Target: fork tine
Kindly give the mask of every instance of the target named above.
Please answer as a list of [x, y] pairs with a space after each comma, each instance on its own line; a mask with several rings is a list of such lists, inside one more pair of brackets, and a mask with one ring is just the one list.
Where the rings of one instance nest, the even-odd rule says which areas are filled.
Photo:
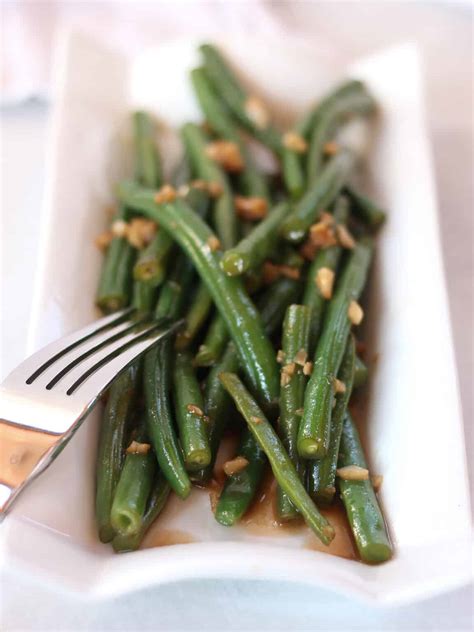
[[171, 324], [162, 322], [156, 323], [144, 332], [138, 333], [130, 340], [105, 356], [79, 376], [66, 393], [69, 397], [78, 393], [83, 399], [90, 400], [87, 410], [91, 408], [103, 392], [115, 378], [122, 371], [141, 355], [162, 339], [175, 333], [183, 324], [184, 319]]
[[111, 336], [105, 338], [103, 337], [100, 342], [88, 349], [80, 355], [72, 360], [51, 379], [46, 386], [47, 391], [51, 389], [70, 371], [80, 363], [101, 349], [124, 337], [145, 322], [146, 318], [142, 318], [130, 324], [126, 320], [125, 322], [126, 326], [121, 329], [116, 333]]
[[26, 371], [27, 365], [36, 368], [41, 361], [41, 365], [30, 375], [26, 381], [27, 385], [33, 383], [42, 373], [63, 356], [92, 338], [97, 335], [118, 325], [128, 318], [133, 312], [134, 308], [128, 308], [112, 315], [104, 317], [66, 337], [52, 343], [42, 349], [32, 356], [18, 368]]

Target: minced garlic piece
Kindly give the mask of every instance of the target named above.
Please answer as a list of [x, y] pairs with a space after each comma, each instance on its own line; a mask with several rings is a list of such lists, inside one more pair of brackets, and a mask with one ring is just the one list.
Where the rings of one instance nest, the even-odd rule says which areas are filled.
[[334, 377], [333, 382], [333, 387], [334, 393], [338, 394], [339, 393], [345, 393], [346, 391], [346, 387], [345, 383], [340, 380]]
[[105, 251], [107, 249], [114, 237], [114, 236], [111, 230], [109, 230], [102, 233], [95, 238], [94, 243], [101, 251]]
[[132, 441], [126, 450], [127, 455], [128, 454], [147, 454], [151, 448], [150, 444], [137, 442], [138, 441]]
[[277, 353], [276, 359], [278, 363], [283, 363], [285, 360], [285, 353], [280, 348]]
[[283, 366], [281, 371], [291, 376], [295, 373], [296, 367], [296, 366], [295, 362], [292, 362], [288, 364]]
[[235, 196], [234, 201], [236, 212], [238, 216], [245, 220], [252, 221], [256, 221], [265, 217], [268, 212], [268, 203], [265, 198], [257, 197], [253, 197]]
[[224, 471], [227, 476], [231, 476], [238, 473], [244, 469], [248, 465], [249, 461], [245, 458], [241, 456], [234, 457], [235, 458], [224, 463], [223, 468]]
[[192, 404], [188, 404], [187, 407], [187, 411], [191, 413], [195, 414], [201, 417], [204, 415], [204, 414], [201, 408], [196, 405]]
[[285, 387], [289, 385], [291, 381], [291, 377], [289, 374], [282, 371], [280, 377], [280, 385], [283, 387]]
[[111, 230], [112, 232], [115, 237], [124, 237], [127, 235], [128, 229], [128, 225], [124, 220], [118, 219], [120, 220], [116, 220], [112, 223]]
[[364, 313], [362, 308], [357, 301], [353, 300], [349, 303], [348, 312], [348, 316], [351, 323], [355, 325], [359, 325], [363, 319]]
[[304, 412], [304, 409], [302, 408], [298, 408], [300, 409], [295, 410], [295, 414], [299, 416], [303, 416]]
[[177, 193], [174, 187], [169, 184], [164, 184], [158, 191], [154, 197], [154, 201], [158, 204], [164, 203], [168, 203], [173, 201], [176, 199]]
[[337, 474], [341, 479], [346, 480], [361, 481], [369, 479], [369, 473], [368, 469], [355, 465], [348, 465], [350, 466], [345, 466], [336, 470]]
[[268, 126], [270, 118], [268, 110], [262, 100], [255, 96], [249, 96], [246, 101], [244, 105], [244, 109], [246, 114], [251, 121], [260, 129], [264, 129]]
[[177, 190], [177, 195], [180, 197], [186, 197], [189, 193], [190, 189], [190, 185], [186, 184], [181, 184]]
[[307, 239], [299, 249], [299, 254], [307, 260], [312, 261], [314, 258], [318, 249], [316, 245], [312, 243], [310, 239]]
[[221, 184], [215, 181], [211, 181], [207, 183], [207, 190], [209, 194], [212, 198], [218, 198], [223, 192], [223, 188]]
[[334, 141], [330, 141], [325, 143], [323, 147], [323, 151], [324, 155], [329, 156], [335, 155], [336, 154], [340, 151], [340, 147], [338, 143]]
[[252, 415], [251, 420], [254, 424], [258, 424], [262, 423], [263, 420], [259, 417], [257, 416], [253, 416]]
[[282, 264], [278, 266], [278, 268], [281, 276], [285, 277], [290, 279], [297, 280], [300, 278], [301, 273], [300, 269], [296, 267], [283, 264]]
[[156, 232], [156, 223], [150, 220], [143, 218], [133, 218], [128, 226], [127, 235], [126, 234], [128, 240], [131, 245], [138, 249], [142, 249], [151, 242]]
[[383, 475], [372, 475], [370, 478], [374, 491], [377, 492], [379, 491], [382, 485], [383, 481]]
[[288, 131], [283, 136], [283, 145], [288, 149], [297, 153], [305, 153], [307, 150], [307, 143], [305, 139], [299, 134], [293, 131]]
[[354, 238], [349, 231], [346, 226], [342, 224], [338, 224], [336, 227], [336, 232], [339, 242], [344, 248], [351, 249], [355, 247], [356, 243]]
[[294, 361], [295, 363], [303, 367], [307, 360], [307, 351], [303, 348], [302, 348], [295, 354]]
[[324, 299], [329, 299], [332, 297], [333, 287], [335, 275], [334, 271], [326, 267], [322, 267], [318, 269], [315, 280], [316, 285]]
[[309, 361], [305, 363], [305, 364], [303, 367], [303, 374], [307, 376], [311, 375], [313, 368], [313, 363]]
[[323, 248], [331, 246], [338, 244], [337, 243], [334, 230], [332, 226], [325, 221], [320, 221], [310, 227], [309, 238], [313, 245], [319, 247], [323, 247]]
[[214, 235], [211, 235], [207, 240], [207, 244], [211, 251], [212, 252], [219, 250], [221, 247], [221, 243], [218, 238]]
[[268, 285], [272, 283], [276, 280], [281, 276], [279, 269], [279, 266], [275, 264], [270, 261], [265, 261], [262, 268], [263, 282]]
[[244, 164], [240, 150], [237, 144], [231, 141], [222, 140], [218, 140], [207, 144], [205, 150], [206, 155], [214, 161], [221, 165], [226, 171], [233, 172], [238, 172], [242, 170], [244, 166]]

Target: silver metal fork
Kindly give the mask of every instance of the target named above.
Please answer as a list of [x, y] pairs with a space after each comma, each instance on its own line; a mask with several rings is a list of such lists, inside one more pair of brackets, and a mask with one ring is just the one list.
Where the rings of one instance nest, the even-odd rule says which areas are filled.
[[8, 375], [0, 387], [0, 522], [17, 496], [29, 483], [46, 469], [68, 442], [104, 392], [118, 374], [161, 339], [174, 333], [184, 322], [156, 321], [140, 319], [131, 308], [101, 319], [82, 329], [47, 346], [27, 359]]

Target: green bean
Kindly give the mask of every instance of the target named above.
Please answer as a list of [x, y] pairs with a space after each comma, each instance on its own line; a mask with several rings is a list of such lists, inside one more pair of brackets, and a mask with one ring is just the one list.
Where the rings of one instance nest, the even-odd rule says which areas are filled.
[[[209, 438], [211, 446], [212, 456], [211, 465], [213, 466], [222, 435], [224, 431], [229, 415], [230, 397], [218, 378], [222, 372], [236, 373], [239, 368], [239, 361], [237, 352], [233, 343], [229, 343], [221, 359], [210, 372], [206, 382], [205, 411], [209, 418]], [[268, 336], [272, 336], [281, 325], [287, 305], [298, 300], [301, 289], [301, 281], [285, 278], [281, 278], [271, 285], [261, 298], [259, 304], [261, 308], [262, 320], [265, 332]], [[245, 490], [248, 496], [248, 504], [253, 499], [261, 479], [256, 474], [260, 471], [257, 467]], [[212, 476], [212, 466], [201, 470], [198, 476], [194, 474], [192, 480], [204, 485]], [[253, 444], [251, 451], [259, 461], [261, 450], [251, 434], [244, 441]], [[222, 495], [225, 499], [226, 494], [233, 495], [234, 491], [233, 477], [229, 477]], [[239, 488], [239, 478], [235, 482], [235, 486]], [[287, 257], [286, 261], [291, 261], [291, 257]]]
[[170, 388], [169, 379], [171, 364], [171, 349], [169, 341], [164, 341], [146, 354], [144, 366], [144, 390], [147, 413], [148, 431], [160, 468], [167, 479], [171, 487], [180, 498], [185, 498], [190, 494], [191, 484], [185, 468], [182, 452], [177, 440], [173, 425], [173, 421], [169, 398], [169, 392]]
[[316, 349], [314, 368], [305, 393], [304, 414], [299, 428], [298, 439], [298, 453], [304, 458], [320, 458], [326, 455], [329, 445], [330, 426], [333, 397], [333, 379], [337, 376], [351, 326], [348, 314], [349, 306], [352, 300], [357, 300], [365, 284], [372, 253], [372, 241], [368, 238], [362, 238], [351, 252], [337, 284], [335, 293], [327, 308], [322, 333]]
[[135, 309], [140, 313], [146, 314], [151, 312], [156, 302], [156, 287], [148, 282], [142, 281], [135, 281], [133, 285], [133, 293], [132, 304]]
[[375, 103], [373, 99], [368, 93], [363, 85], [358, 82], [350, 82], [334, 93], [323, 106], [313, 128], [307, 158], [307, 176], [309, 186], [320, 177], [323, 166], [324, 156], [324, 145], [342, 124], [346, 123], [349, 117], [356, 115], [369, 115], [375, 111]]
[[308, 491], [318, 505], [326, 505], [332, 503], [335, 493], [336, 473], [340, 442], [343, 424], [353, 385], [355, 347], [354, 340], [351, 335], [348, 340], [337, 378], [345, 385], [345, 391], [335, 395], [335, 405], [332, 411], [329, 446], [327, 455], [321, 459], [311, 461], [308, 467]]
[[224, 321], [219, 314], [216, 314], [210, 324], [204, 340], [200, 346], [194, 360], [194, 366], [212, 366], [218, 361], [222, 354], [228, 340], [229, 336], [226, 325]]
[[110, 512], [115, 491], [122, 467], [124, 458], [123, 454], [125, 437], [129, 420], [135, 397], [135, 390], [137, 379], [137, 365], [132, 365], [114, 381], [110, 389], [106, 406], [102, 419], [99, 435], [98, 453], [96, 467], [96, 517], [100, 541], [109, 542], [113, 538], [115, 533], [110, 521]]
[[255, 121], [248, 113], [246, 107], [248, 97], [232, 71], [228, 66], [219, 52], [214, 46], [207, 44], [200, 46], [200, 52], [203, 54], [205, 70], [213, 85], [216, 92], [223, 100], [228, 108], [239, 121], [246, 128], [258, 139], [264, 144], [277, 153], [281, 151], [281, 141], [280, 134], [272, 127], [268, 125], [262, 125]]
[[208, 123], [218, 135], [237, 144], [243, 159], [244, 167], [239, 176], [240, 183], [245, 193], [250, 196], [262, 197], [268, 200], [269, 194], [265, 177], [253, 164], [251, 157], [242, 139], [237, 126], [225, 106], [216, 94], [204, 68], [195, 68], [191, 73], [192, 84], [201, 108]]
[[377, 228], [385, 222], [386, 218], [386, 212], [379, 207], [370, 199], [357, 192], [351, 187], [347, 187], [347, 191], [352, 201], [352, 210], [355, 216], [371, 228]]
[[[299, 476], [303, 480], [305, 467], [303, 462], [299, 458], [297, 451], [297, 437], [304, 399], [304, 392], [307, 379], [302, 370], [307, 358], [308, 351], [310, 316], [310, 307], [292, 304], [287, 308], [283, 325], [282, 342], [283, 360], [282, 377], [280, 393], [280, 415], [278, 425], [278, 433], [282, 443], [294, 465]], [[284, 490], [279, 486], [277, 490], [277, 510], [280, 520], [286, 521], [295, 519], [299, 514]], [[291, 368], [294, 372], [286, 372]]]
[[222, 373], [220, 379], [233, 399], [238, 409], [245, 419], [250, 430], [269, 460], [274, 475], [278, 483], [301, 514], [308, 525], [322, 542], [328, 546], [335, 534], [334, 529], [326, 519], [319, 512], [307, 493], [291, 460], [287, 454], [277, 434], [256, 403], [252, 398], [236, 374], [230, 373]]
[[273, 334], [281, 326], [287, 305], [293, 303], [298, 302], [302, 293], [303, 285], [301, 279], [294, 279], [282, 277], [278, 279], [267, 288], [259, 298], [257, 305], [259, 309], [262, 320], [264, 322], [266, 331]]
[[156, 286], [160, 285], [166, 277], [166, 271], [167, 263], [171, 253], [173, 242], [165, 231], [159, 230], [152, 240], [144, 249], [139, 252], [138, 257], [133, 270], [134, 279], [148, 282]]
[[211, 461], [207, 467], [191, 474], [191, 477], [194, 482], [202, 486], [208, 483], [212, 477], [214, 465], [221, 439], [230, 415], [231, 404], [231, 400], [227, 392], [223, 387], [219, 379], [220, 374], [227, 371], [234, 372], [239, 369], [239, 360], [237, 352], [233, 343], [228, 344], [220, 360], [210, 371], [207, 377], [204, 398], [204, 409], [208, 419], [208, 435], [211, 452]]
[[164, 476], [159, 472], [153, 484], [149, 499], [147, 508], [142, 518], [139, 529], [133, 535], [125, 535], [117, 534], [112, 541], [113, 548], [117, 552], [125, 552], [137, 550], [146, 532], [161, 512], [165, 505], [170, 493], [171, 489]]
[[[146, 354], [144, 365], [144, 389], [147, 412], [148, 432], [161, 469], [175, 493], [183, 499], [190, 493], [191, 484], [185, 469], [182, 453], [175, 433], [170, 401], [170, 383], [172, 340], [166, 339]], [[193, 272], [191, 263], [182, 255], [178, 259], [173, 273], [162, 287], [155, 312], [155, 318], [175, 318], [179, 315]]]
[[135, 162], [136, 164], [135, 177], [138, 183], [151, 188], [160, 186], [162, 183], [162, 171], [159, 156], [154, 142], [153, 133], [153, 126], [149, 116], [146, 112], [138, 111], [133, 114], [135, 149]]
[[[237, 454], [248, 461], [245, 468], [227, 478], [216, 506], [215, 517], [218, 522], [225, 526], [231, 526], [238, 522], [247, 510], [251, 502], [263, 476], [267, 460], [264, 453], [257, 444], [248, 430], [244, 430], [241, 440], [237, 449]], [[229, 375], [225, 373], [220, 375]]]
[[369, 370], [367, 366], [357, 354], [355, 358], [354, 375], [354, 383], [353, 385], [355, 389], [363, 385], [367, 382], [369, 374]]
[[[372, 563], [380, 563], [392, 558], [392, 548], [386, 528], [383, 516], [370, 480], [347, 480], [339, 479], [339, 485], [341, 496], [361, 559], [365, 562]], [[348, 413], [344, 421], [341, 439], [338, 466], [343, 467], [351, 465], [367, 468], [366, 462], [356, 427]]]
[[214, 201], [213, 212], [213, 220], [217, 233], [222, 245], [225, 249], [232, 247], [237, 242], [238, 226], [230, 184], [226, 174], [217, 164], [207, 156], [206, 151], [207, 142], [204, 132], [196, 125], [189, 123], [182, 127], [182, 138], [194, 169], [199, 177], [207, 181], [218, 183], [222, 188], [222, 194]]
[[[129, 304], [132, 284], [132, 273], [135, 257], [135, 250], [125, 238], [121, 237], [114, 237], [109, 245], [107, 249], [102, 267], [100, 279], [96, 299], [96, 304], [104, 313], [108, 314], [123, 308]], [[122, 219], [124, 214], [124, 208], [118, 214], [117, 219]]]
[[176, 341], [176, 347], [181, 350], [187, 348], [194, 340], [207, 319], [212, 307], [212, 299], [206, 286], [201, 282], [198, 286], [185, 317], [185, 326], [183, 330], [178, 333]]
[[350, 152], [343, 150], [330, 159], [323, 169], [319, 178], [311, 186], [300, 200], [294, 205], [293, 210], [287, 217], [281, 227], [282, 236], [289, 241], [296, 242], [301, 241], [312, 223], [316, 221], [322, 211], [333, 202], [346, 182], [354, 164], [354, 157]]
[[[283, 147], [282, 154], [282, 174], [286, 189], [293, 199], [298, 199], [303, 194], [306, 184], [305, 172], [303, 167], [304, 157], [288, 147]], [[314, 121], [318, 111], [318, 107], [311, 109], [295, 126], [293, 131], [299, 136], [306, 140], [314, 124]]]
[[175, 359], [173, 374], [176, 418], [177, 420], [186, 468], [191, 471], [197, 470], [207, 466], [210, 462], [211, 456], [204, 413], [204, 405], [200, 387], [192, 366], [191, 357], [188, 353], [178, 353]]
[[[322, 324], [324, 313], [326, 307], [327, 301], [322, 295], [316, 284], [317, 275], [320, 269], [325, 268], [335, 272], [337, 268], [342, 252], [342, 246], [336, 245], [319, 250], [312, 262], [307, 275], [303, 299], [303, 304], [311, 308], [310, 338], [309, 347], [309, 352], [313, 357]], [[342, 224], [346, 223], [349, 213], [348, 199], [344, 196], [339, 196], [335, 203], [334, 214], [335, 221]]]
[[226, 276], [219, 266], [220, 255], [212, 249], [215, 237], [210, 229], [184, 201], [179, 199], [172, 203], [159, 205], [154, 202], [153, 193], [139, 187], [132, 183], [121, 183], [120, 196], [130, 207], [139, 209], [146, 215], [157, 222], [170, 232], [192, 261], [210, 293], [236, 345], [244, 368], [254, 391], [262, 402], [269, 405], [276, 401], [278, 390], [278, 371], [272, 346], [264, 332], [259, 314], [244, 289], [241, 279]]
[[[116, 532], [123, 535], [132, 535], [138, 532], [142, 522], [153, 481], [155, 468], [155, 460], [151, 452], [145, 453], [127, 453], [124, 464], [115, 492], [111, 510], [111, 523]], [[145, 425], [144, 421], [139, 426], [136, 439], [137, 443], [143, 443], [146, 439]]]
[[274, 248], [279, 238], [278, 231], [281, 224], [284, 218], [288, 213], [289, 207], [288, 203], [282, 202], [275, 207], [252, 231], [233, 248], [225, 252], [221, 262], [221, 266], [227, 275], [232, 276], [241, 275], [250, 268], [254, 268], [261, 264], [269, 255]]

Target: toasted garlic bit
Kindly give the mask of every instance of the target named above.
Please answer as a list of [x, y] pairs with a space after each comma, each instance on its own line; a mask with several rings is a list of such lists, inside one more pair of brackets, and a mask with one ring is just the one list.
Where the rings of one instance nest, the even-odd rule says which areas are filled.
[[301, 273], [300, 269], [296, 267], [283, 264], [282, 264], [278, 266], [281, 276], [285, 277], [290, 279], [297, 280], [300, 278]]
[[241, 456], [234, 457], [235, 458], [224, 463], [223, 468], [224, 471], [227, 476], [231, 476], [238, 473], [244, 469], [248, 465], [249, 461], [245, 458]]
[[226, 171], [233, 172], [238, 172], [243, 169], [244, 165], [240, 150], [237, 144], [233, 142], [224, 140], [218, 140], [207, 144], [205, 150], [205, 154], [214, 161], [221, 165]]
[[303, 374], [307, 376], [311, 375], [313, 368], [313, 363], [309, 361], [305, 363], [303, 367]]
[[288, 374], [282, 371], [281, 373], [280, 380], [280, 385], [283, 387], [285, 387], [289, 385], [291, 381], [291, 376]]
[[251, 420], [254, 424], [258, 424], [262, 423], [263, 420], [259, 417], [257, 416], [253, 416], [252, 415]]
[[221, 244], [219, 240], [215, 235], [211, 235], [207, 240], [207, 242], [206, 242], [208, 246], [212, 253], [213, 252], [218, 250], [221, 248]]
[[164, 203], [168, 203], [173, 201], [176, 199], [177, 193], [174, 187], [169, 184], [164, 184], [158, 191], [154, 197], [154, 201], [158, 204]]
[[220, 196], [223, 192], [223, 188], [221, 184], [217, 182], [213, 181], [206, 181], [201, 179], [197, 179], [190, 182], [190, 187], [202, 190], [208, 193], [211, 197], [216, 198]]
[[250, 120], [259, 128], [264, 129], [268, 126], [270, 118], [268, 110], [262, 100], [255, 96], [249, 96], [246, 101], [244, 107], [245, 112]]
[[320, 220], [320, 221], [310, 227], [310, 231], [309, 238], [313, 245], [317, 247], [329, 247], [337, 244], [337, 242], [334, 229], [330, 223], [324, 220]]
[[115, 237], [126, 237], [128, 230], [128, 224], [123, 220], [116, 220], [112, 223], [111, 230], [112, 232]]
[[288, 149], [297, 153], [305, 153], [307, 150], [307, 143], [305, 139], [299, 134], [293, 131], [288, 131], [283, 136], [283, 145]]
[[132, 441], [131, 443], [126, 450], [127, 455], [128, 454], [146, 454], [149, 452], [150, 448], [150, 444], [137, 442], [138, 441]]
[[358, 325], [362, 322], [364, 315], [363, 309], [356, 300], [352, 300], [349, 305], [348, 310], [348, 315], [350, 322], [354, 325]]
[[300, 248], [299, 251], [302, 257], [311, 262], [314, 258], [318, 249], [311, 241], [310, 239], [307, 239]]
[[262, 268], [263, 280], [264, 284], [268, 285], [272, 283], [279, 278], [281, 275], [279, 270], [279, 266], [275, 264], [270, 261], [265, 261]]
[[207, 183], [207, 190], [209, 194], [212, 198], [218, 198], [223, 192], [223, 188], [221, 184], [215, 181], [211, 181]]
[[325, 143], [323, 147], [323, 151], [324, 155], [328, 156], [332, 156], [338, 153], [340, 149], [340, 147], [338, 143], [334, 141], [330, 141], [326, 143]]
[[379, 491], [382, 485], [383, 481], [383, 475], [372, 475], [370, 478], [372, 485], [373, 488], [376, 493]]
[[331, 299], [332, 295], [335, 275], [334, 271], [326, 267], [322, 267], [318, 269], [315, 280], [316, 285], [321, 294], [324, 299]]
[[193, 404], [188, 404], [187, 407], [187, 411], [191, 413], [195, 414], [201, 417], [204, 415], [204, 414], [201, 408]]
[[355, 247], [356, 243], [354, 238], [349, 231], [345, 225], [339, 224], [336, 227], [336, 232], [339, 243], [345, 248], [349, 249], [353, 249]]
[[307, 360], [307, 351], [303, 348], [301, 348], [296, 354], [294, 358], [294, 359], [295, 364], [302, 366], [304, 366]]
[[337, 474], [341, 479], [346, 480], [361, 481], [369, 479], [369, 473], [368, 469], [355, 465], [349, 465], [336, 470]]
[[300, 409], [295, 410], [295, 414], [299, 416], [303, 416], [304, 412], [304, 409], [302, 408], [298, 408]]
[[268, 203], [265, 198], [257, 197], [253, 197], [235, 196], [234, 200], [235, 210], [238, 216], [245, 220], [252, 221], [260, 220], [266, 216], [268, 212]]
[[340, 380], [334, 377], [333, 382], [333, 387], [334, 393], [338, 394], [339, 393], [345, 393], [346, 391], [346, 387], [345, 383]]
[[127, 238], [130, 244], [138, 249], [142, 249], [151, 242], [156, 232], [156, 224], [151, 220], [143, 218], [133, 218], [128, 226], [127, 233]]
[[280, 349], [281, 350], [278, 350], [276, 358], [277, 362], [281, 364], [285, 361], [285, 355], [284, 351]]
[[102, 233], [95, 238], [94, 243], [101, 251], [105, 251], [108, 247], [113, 239], [114, 236], [111, 230], [109, 230]]

